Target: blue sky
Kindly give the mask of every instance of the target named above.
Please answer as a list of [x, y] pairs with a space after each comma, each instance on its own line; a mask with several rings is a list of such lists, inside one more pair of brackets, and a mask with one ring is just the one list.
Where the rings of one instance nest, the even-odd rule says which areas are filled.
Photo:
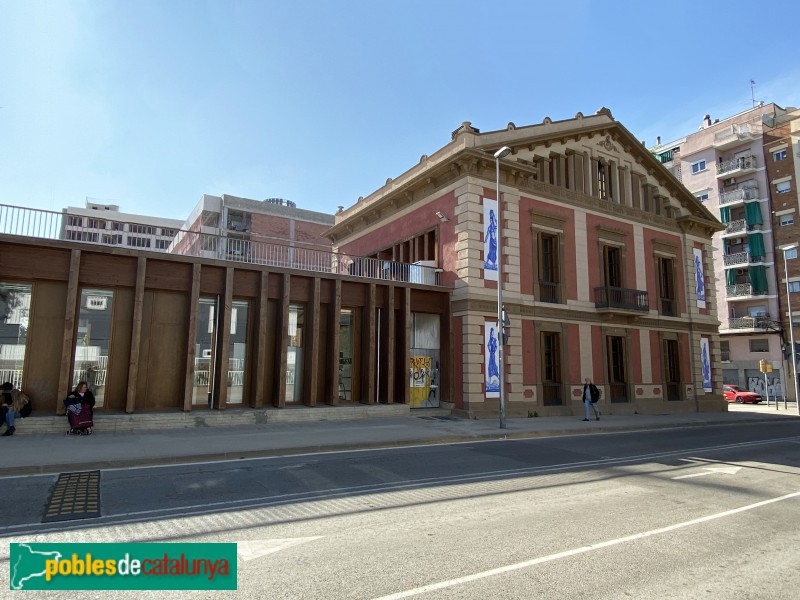
[[705, 114], [721, 119], [752, 107], [750, 79], [756, 80], [755, 99], [800, 107], [800, 66], [788, 23], [800, 23], [800, 5], [788, 2], [770, 12], [744, 1], [572, 2], [439, 0], [160, 0], [0, 0], [0, 203], [54, 210], [83, 204], [86, 197], [117, 202], [125, 212], [184, 219], [203, 193], [292, 199], [301, 208], [331, 213], [367, 195], [449, 141], [451, 132], [464, 120], [485, 131], [503, 128], [512, 120], [517, 126], [593, 113], [603, 105], [639, 139], [653, 145], [658, 134], [666, 141], [696, 130]]

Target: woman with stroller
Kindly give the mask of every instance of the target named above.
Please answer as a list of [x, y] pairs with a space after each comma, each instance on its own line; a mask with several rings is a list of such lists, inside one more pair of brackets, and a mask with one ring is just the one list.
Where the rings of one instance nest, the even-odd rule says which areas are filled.
[[[86, 381], [80, 381], [73, 392], [63, 400], [64, 402], [71, 428], [67, 431], [67, 435], [87, 435], [91, 434], [93, 423], [93, 408], [95, 404], [95, 397], [89, 389]], [[88, 424], [80, 427], [72, 426], [77, 415], [81, 416], [80, 421], [84, 423], [88, 421]], [[82, 412], [88, 411], [88, 420]], [[70, 420], [70, 412], [74, 415]]]

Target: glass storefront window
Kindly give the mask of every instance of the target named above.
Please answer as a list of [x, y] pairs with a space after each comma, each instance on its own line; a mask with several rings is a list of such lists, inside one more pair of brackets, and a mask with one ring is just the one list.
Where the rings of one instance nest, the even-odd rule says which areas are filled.
[[410, 352], [412, 364], [409, 369], [409, 384], [411, 388], [411, 406], [438, 407], [441, 397], [440, 358], [440, 316], [435, 314], [412, 313], [412, 335]]
[[11, 382], [17, 390], [22, 387], [25, 352], [31, 300], [32, 296], [32, 285], [26, 284], [0, 282], [0, 382]]
[[101, 408], [104, 404], [104, 397], [108, 368], [109, 351], [111, 343], [112, 324], [113, 290], [82, 289], [81, 293], [74, 353], [73, 389], [82, 381], [86, 381], [96, 400], [95, 408]]
[[340, 315], [339, 328], [339, 362], [338, 399], [341, 401], [348, 401], [352, 400], [352, 372], [353, 350], [353, 309], [342, 309]]
[[211, 393], [213, 381], [214, 352], [216, 345], [216, 306], [217, 302], [215, 298], [200, 298], [198, 302], [196, 339], [195, 340], [195, 360], [192, 401], [194, 405], [211, 405]]
[[227, 404], [239, 404], [243, 402], [243, 394], [244, 390], [248, 324], [249, 303], [245, 301], [232, 301], [231, 328], [229, 342], [229, 364], [227, 376]]
[[304, 307], [300, 305], [290, 305], [289, 311], [287, 364], [286, 381], [285, 402], [302, 402], [303, 353], [304, 313]]

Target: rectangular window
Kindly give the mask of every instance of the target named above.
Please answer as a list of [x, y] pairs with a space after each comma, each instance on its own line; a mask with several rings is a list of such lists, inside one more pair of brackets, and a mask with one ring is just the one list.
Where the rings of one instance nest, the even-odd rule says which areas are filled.
[[136, 224], [130, 224], [129, 228], [129, 232], [134, 233], [149, 235], [154, 235], [156, 231], [155, 227]]
[[784, 181], [786, 182], [781, 182], [777, 184], [776, 185], [776, 193], [780, 194], [787, 193], [791, 191], [791, 183], [788, 181]]
[[558, 253], [559, 243], [558, 236], [550, 234], [542, 233], [539, 239], [539, 293], [540, 299], [544, 302], [557, 303], [560, 301], [559, 294], [559, 266]]
[[730, 341], [720, 341], [720, 345], [721, 359], [724, 362], [730, 362]]
[[597, 172], [598, 182], [598, 186], [600, 198], [604, 199], [608, 197], [608, 192], [607, 171], [606, 166], [602, 163], [598, 161], [598, 168]]
[[161, 230], [161, 236], [172, 238], [176, 235], [177, 231], [175, 229], [163, 228]]
[[82, 289], [74, 353], [74, 367], [72, 384], [73, 390], [81, 381], [86, 382], [96, 401], [95, 408], [103, 407], [109, 360], [109, 350], [111, 346], [113, 291], [92, 289]]
[[627, 390], [625, 355], [625, 341], [623, 337], [613, 336], [608, 336], [607, 341], [608, 375], [609, 380], [610, 400], [613, 403], [623, 403], [628, 401]]
[[774, 161], [778, 161], [783, 160], [787, 158], [787, 149], [783, 149], [772, 153], [773, 159]]
[[749, 346], [750, 352], [757, 353], [764, 352], [768, 352], [769, 348], [768, 339], [764, 338], [758, 338], [749, 340]]
[[304, 331], [305, 323], [304, 306], [292, 304], [289, 308], [288, 333], [288, 344], [286, 373], [285, 402], [298, 403], [303, 399], [303, 391], [302, 387], [304, 366]]
[[14, 388], [21, 389], [23, 384], [23, 374], [32, 292], [32, 285], [26, 284], [0, 282], [0, 381], [13, 383]]
[[156, 246], [154, 246], [158, 249], [165, 250], [170, 247], [171, 241], [172, 240], [168, 240], [158, 239], [156, 241]]
[[555, 332], [543, 332], [541, 337], [542, 357], [542, 362], [541, 367], [542, 371], [543, 401], [544, 405], [562, 405], [561, 376], [560, 345], [560, 334]]
[[82, 217], [74, 216], [68, 216], [68, 225], [71, 226], [82, 227], [83, 225], [83, 221]]
[[151, 248], [151, 238], [144, 238], [129, 236], [127, 240], [127, 245], [131, 247], [144, 248]]
[[124, 223], [120, 222], [112, 222], [111, 225], [111, 229], [114, 231], [124, 231]]
[[696, 174], [702, 172], [706, 170], [706, 160], [701, 160], [691, 164], [691, 170], [692, 174]]
[[780, 215], [779, 220], [780, 226], [789, 226], [794, 224], [794, 218], [793, 214], [783, 214], [785, 215]]
[[353, 352], [354, 309], [342, 308], [340, 315], [339, 328], [339, 356], [338, 379], [338, 396], [339, 400], [348, 401], [352, 400], [353, 388]]
[[68, 230], [66, 233], [66, 239], [74, 241], [82, 241], [96, 243], [98, 240], [98, 235], [99, 234], [85, 231], [80, 231]]
[[87, 228], [100, 229], [106, 229], [106, 221], [101, 219], [89, 218], [87, 224]]
[[709, 198], [709, 193], [707, 192], [703, 192], [705, 193], [696, 194], [696, 198], [700, 201], [703, 202], [707, 201]]
[[604, 254], [604, 267], [605, 285], [609, 287], [622, 287], [621, 258], [621, 252], [619, 248], [612, 246], [604, 246], [603, 250]]
[[212, 406], [212, 396], [214, 372], [214, 354], [216, 350], [216, 334], [217, 328], [215, 307], [217, 302], [216, 298], [199, 298], [197, 309], [197, 325], [195, 343], [195, 359], [192, 404]]
[[788, 283], [789, 292], [800, 292], [800, 281], [794, 281]]
[[796, 259], [798, 255], [798, 249], [796, 246], [795, 248], [791, 248], [784, 251], [785, 257], [787, 259]]
[[122, 234], [112, 234], [114, 235], [106, 234], [102, 234], [102, 243], [109, 245], [118, 245], [122, 243]]
[[674, 270], [674, 260], [670, 258], [659, 257], [657, 261], [658, 266], [660, 309], [661, 314], [668, 316], [677, 316], [677, 309], [675, 295]]
[[680, 370], [680, 364], [678, 350], [678, 342], [675, 340], [664, 340], [664, 370], [666, 394], [667, 401], [677, 401], [681, 400]]
[[248, 325], [249, 303], [245, 301], [233, 301], [231, 313], [231, 325], [229, 349], [230, 355], [227, 376], [227, 404], [241, 404], [244, 397], [247, 349], [248, 339]]

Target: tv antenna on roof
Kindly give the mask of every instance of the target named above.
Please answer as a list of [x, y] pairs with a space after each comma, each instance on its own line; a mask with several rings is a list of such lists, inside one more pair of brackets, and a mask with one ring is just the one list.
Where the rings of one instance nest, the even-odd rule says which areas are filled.
[[751, 95], [752, 102], [753, 104], [753, 108], [757, 107], [756, 106], [756, 102], [754, 96], [754, 91], [755, 81], [754, 79], [750, 79]]

